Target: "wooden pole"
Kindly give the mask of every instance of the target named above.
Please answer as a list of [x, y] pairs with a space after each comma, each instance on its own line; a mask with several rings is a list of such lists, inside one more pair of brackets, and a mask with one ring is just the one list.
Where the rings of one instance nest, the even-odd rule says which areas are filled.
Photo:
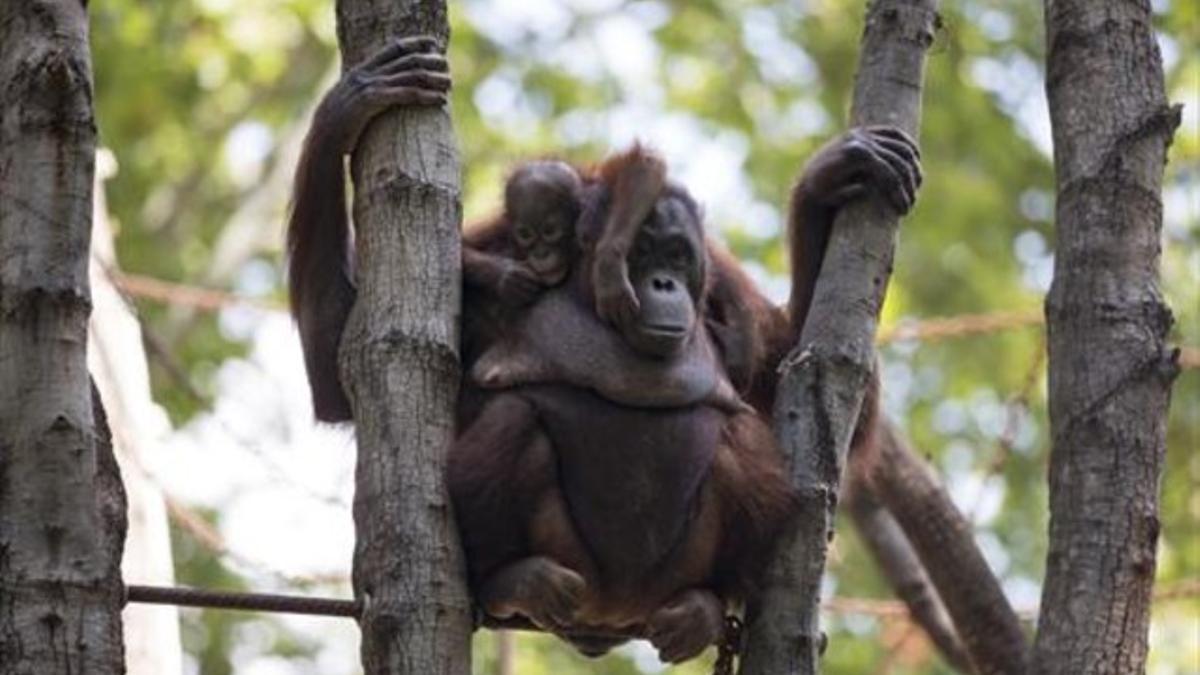
[[1160, 520], [1159, 495], [1166, 441], [1166, 419], [1172, 383], [1178, 371], [1178, 353], [1165, 342], [1174, 319], [1159, 290], [1162, 211], [1161, 189], [1167, 151], [1180, 120], [1180, 109], [1169, 106], [1150, 3], [1109, 0], [1052, 0], [1045, 3], [1047, 54], [1046, 83], [1052, 127], [1057, 188], [1054, 279], [1046, 301], [1049, 411], [1052, 442], [1050, 465], [1050, 541], [1032, 673], [1144, 673]]
[[[354, 413], [358, 445], [354, 515], [357, 540], [353, 568], [355, 596], [362, 604], [362, 658], [365, 675], [467, 675], [470, 670], [471, 615], [463, 559], [444, 481], [445, 454], [453, 439], [459, 378], [458, 325], [461, 297], [459, 238], [461, 215], [458, 154], [447, 109], [411, 108], [386, 112], [368, 126], [352, 158], [358, 298], [343, 335], [339, 364]], [[433, 35], [445, 49], [449, 36], [445, 0], [337, 0], [337, 21], [344, 66], [354, 65], [398, 37]]]
[[27, 0], [0, 3], [0, 672], [47, 675], [123, 673], [120, 560], [125, 531], [125, 500], [102, 406], [91, 386], [86, 363], [87, 324], [91, 303], [87, 276], [96, 138], [86, 4], [77, 0]]
[[[879, 313], [890, 277], [898, 222], [897, 214], [879, 198], [852, 203], [840, 213], [834, 226], [808, 318], [796, 347], [784, 361], [774, 414], [776, 433], [789, 460], [793, 483], [801, 495], [803, 510], [794, 530], [781, 539], [779, 551], [768, 567], [762, 591], [747, 609], [748, 636], [740, 672], [746, 675], [810, 675], [819, 672], [818, 659], [824, 643], [819, 627], [819, 596], [844, 460], [874, 362], [873, 346]], [[925, 55], [934, 38], [938, 20], [935, 0], [874, 0], [868, 7], [851, 117], [852, 126], [888, 124], [917, 136]]]

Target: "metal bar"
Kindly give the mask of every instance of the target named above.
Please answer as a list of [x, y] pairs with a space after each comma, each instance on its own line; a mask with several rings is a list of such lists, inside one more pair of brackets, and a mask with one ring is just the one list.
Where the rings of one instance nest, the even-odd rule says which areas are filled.
[[128, 585], [125, 590], [127, 603], [156, 604], [206, 608], [358, 618], [361, 604], [353, 600], [236, 592], [215, 591], [182, 587], [169, 587], [138, 585]]

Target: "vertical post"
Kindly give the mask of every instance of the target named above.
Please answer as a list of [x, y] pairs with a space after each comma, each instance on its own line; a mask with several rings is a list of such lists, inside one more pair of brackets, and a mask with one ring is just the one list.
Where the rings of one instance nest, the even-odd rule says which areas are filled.
[[[768, 567], [761, 594], [748, 606], [748, 637], [740, 673], [747, 675], [809, 675], [819, 672], [818, 660], [824, 644], [819, 628], [820, 581], [823, 576], [844, 459], [874, 363], [874, 334], [892, 266], [898, 218], [880, 199], [870, 199], [849, 205], [837, 216], [808, 317], [797, 345], [783, 363], [774, 414], [776, 432], [790, 464], [792, 480], [801, 497], [802, 511], [794, 530], [781, 538], [778, 552]], [[851, 116], [853, 126], [886, 124], [898, 127], [916, 137], [918, 131], [925, 53], [933, 41], [938, 20], [935, 0], [874, 0], [868, 5]]]
[[1048, 88], [1058, 195], [1056, 210], [1057, 239], [1054, 278], [1046, 303], [1049, 365], [1049, 407], [1052, 442], [1050, 473], [1050, 545], [1032, 673], [1144, 673], [1149, 619], [1159, 528], [1159, 500], [1170, 390], [1177, 371], [1177, 352], [1164, 342], [1174, 318], [1159, 293], [1161, 186], [1167, 150], [1180, 119], [1180, 109], [1168, 105], [1149, 1], [1049, 0], [1045, 3]]
[[[363, 664], [366, 675], [467, 675], [470, 667], [471, 616], [462, 555], [444, 481], [445, 457], [455, 431], [455, 410], [460, 372], [458, 357], [458, 318], [461, 310], [459, 228], [461, 214], [458, 157], [448, 110], [423, 108], [391, 111], [374, 120], [361, 138], [351, 162], [356, 233], [358, 299], [343, 335], [339, 364], [354, 411], [358, 445], [354, 515], [357, 539], [353, 571], [355, 594], [365, 605], [361, 619]], [[345, 65], [356, 64], [394, 38], [423, 34], [437, 37], [445, 49], [449, 36], [445, 0], [337, 0], [338, 33]]]
[[124, 673], [120, 614], [123, 603], [119, 565], [125, 529], [125, 499], [98, 396], [93, 395], [86, 366], [87, 321], [91, 307], [87, 277], [96, 135], [86, 5], [76, 0], [28, 0], [0, 3], [0, 672], [47, 675]]

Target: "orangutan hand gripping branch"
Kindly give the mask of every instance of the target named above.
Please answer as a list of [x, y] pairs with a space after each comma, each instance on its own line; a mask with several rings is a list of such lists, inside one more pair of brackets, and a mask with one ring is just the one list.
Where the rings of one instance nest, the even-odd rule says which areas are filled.
[[[779, 364], [803, 325], [834, 217], [843, 204], [869, 191], [879, 192], [902, 214], [911, 208], [921, 179], [918, 148], [904, 133], [888, 128], [854, 129], [819, 150], [800, 175], [788, 209], [793, 288], [788, 306], [776, 308], [756, 289], [735, 260], [706, 236], [699, 208], [685, 188], [667, 180], [664, 162], [639, 146], [589, 168], [542, 160], [518, 166], [506, 185], [503, 213], [464, 235], [463, 366], [458, 436], [449, 452], [448, 482], [468, 560], [471, 588], [482, 611], [497, 618], [523, 617], [568, 639], [585, 654], [602, 655], [629, 634], [644, 634], [670, 663], [690, 659], [720, 638], [727, 608], [745, 598], [777, 533], [796, 512], [796, 502], [769, 426]], [[449, 82], [445, 62], [427, 39], [399, 41], [348, 74], [327, 94], [308, 136], [298, 173], [289, 230], [290, 284], [318, 419], [350, 420], [350, 409], [336, 375], [337, 344], [355, 297], [341, 158], [372, 117], [392, 105], [442, 105]], [[876, 422], [876, 385], [871, 386], [855, 438], [854, 461], [863, 462]]]

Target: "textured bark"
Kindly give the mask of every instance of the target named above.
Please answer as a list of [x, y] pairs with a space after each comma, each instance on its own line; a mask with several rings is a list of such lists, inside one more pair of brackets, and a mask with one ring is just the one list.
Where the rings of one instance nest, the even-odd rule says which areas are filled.
[[905, 603], [913, 619], [924, 631], [947, 662], [960, 671], [971, 674], [974, 670], [949, 615], [910, 541], [896, 520], [879, 501], [866, 484], [856, 481], [847, 491], [846, 507], [854, 521], [858, 532], [871, 552], [893, 592]]
[[0, 3], [0, 675], [106, 674], [123, 672], [121, 630], [122, 589], [119, 568], [124, 531], [125, 500], [98, 396], [93, 395], [86, 367], [86, 330], [90, 304], [87, 277], [95, 139], [86, 10], [77, 0], [29, 0]]
[[1045, 3], [1048, 54], [1047, 85], [1053, 133], [1058, 199], [1056, 210], [1057, 241], [1054, 279], [1046, 304], [1049, 362], [1049, 408], [1053, 446], [1050, 471], [1050, 545], [1033, 673], [1126, 674], [1144, 672], [1149, 614], [1159, 531], [1158, 503], [1171, 384], [1177, 372], [1176, 354], [1164, 341], [1173, 319], [1158, 289], [1162, 207], [1160, 193], [1167, 150], [1179, 121], [1179, 109], [1169, 107], [1164, 91], [1164, 76], [1147, 0], [1059, 0]]
[[[819, 595], [844, 459], [874, 362], [873, 343], [879, 313], [891, 272], [898, 218], [892, 209], [873, 197], [850, 205], [839, 214], [832, 232], [808, 318], [795, 349], [784, 361], [774, 414], [775, 431], [790, 462], [792, 480], [802, 498], [803, 510], [794, 530], [781, 538], [780, 547], [765, 575], [763, 592], [747, 608], [748, 637], [740, 673], [774, 675], [817, 673], [822, 640], [819, 628]], [[872, 0], [867, 10], [860, 65], [856, 80], [851, 118], [852, 125], [890, 124], [917, 136], [925, 54], [934, 37], [937, 20], [935, 0]]]
[[[468, 674], [472, 623], [463, 559], [443, 478], [446, 451], [454, 435], [454, 415], [460, 371], [457, 348], [460, 305], [459, 227], [461, 216], [458, 157], [448, 112], [443, 109], [404, 109], [386, 113], [368, 127], [352, 159], [359, 295], [343, 337], [339, 361], [354, 413], [358, 443], [357, 484], [354, 506], [357, 539], [353, 573], [355, 595], [364, 602], [362, 654], [365, 675]], [[444, 48], [449, 36], [445, 2], [437, 0], [338, 0], [338, 29], [344, 64], [352, 65], [396, 37], [423, 34], [438, 36]]]
[[886, 425], [881, 434], [877, 469], [871, 477], [872, 485], [880, 499], [903, 529], [907, 539], [911, 542], [953, 621], [957, 633], [977, 672], [983, 675], [1024, 675], [1029, 651], [1019, 620], [975, 543], [971, 525], [956, 507], [929, 467], [900, 441], [894, 429]]

